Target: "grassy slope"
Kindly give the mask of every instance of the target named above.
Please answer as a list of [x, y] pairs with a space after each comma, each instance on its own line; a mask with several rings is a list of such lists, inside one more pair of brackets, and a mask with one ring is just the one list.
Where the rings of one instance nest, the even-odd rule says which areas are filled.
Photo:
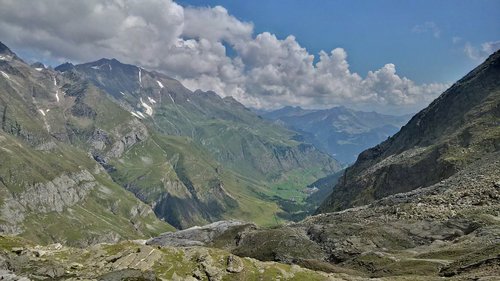
[[[40, 213], [35, 210], [31, 210], [23, 223], [25, 231], [20, 235], [40, 243], [46, 243], [52, 241], [64, 241], [70, 244], [81, 244], [114, 231], [123, 238], [151, 237], [165, 231], [174, 230], [171, 226], [156, 219], [152, 212], [147, 212], [140, 216], [131, 216], [131, 209], [136, 208], [144, 210], [148, 209], [131, 194], [106, 177], [102, 172], [98, 174], [93, 173], [98, 184], [84, 201], [59, 213], [58, 212]], [[26, 185], [40, 182], [44, 183], [63, 173], [69, 173], [83, 170], [94, 171], [97, 164], [83, 152], [61, 143], [53, 151], [35, 151], [25, 144], [0, 131], [0, 157], [3, 161], [0, 167], [0, 177], [11, 194], [21, 193]], [[137, 226], [142, 226], [138, 231]]]

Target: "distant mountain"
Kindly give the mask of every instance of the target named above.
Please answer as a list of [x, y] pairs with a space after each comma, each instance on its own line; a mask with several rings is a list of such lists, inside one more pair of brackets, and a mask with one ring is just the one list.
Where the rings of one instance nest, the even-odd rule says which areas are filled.
[[250, 220], [262, 225], [276, 224], [282, 211], [281, 200], [294, 200], [294, 204], [302, 204], [307, 195], [303, 190], [307, 184], [340, 169], [340, 165], [332, 158], [309, 144], [294, 140], [296, 133], [262, 119], [232, 98], [222, 98], [213, 92], [190, 91], [179, 82], [164, 75], [111, 59], [104, 59], [80, 65], [65, 64], [53, 70], [38, 64], [31, 66], [22, 61], [4, 45], [0, 45], [0, 111], [1, 115], [0, 184], [0, 232], [20, 234], [38, 241], [70, 241], [76, 244], [149, 236], [171, 229], [203, 224], [225, 218], [238, 218]]
[[411, 115], [397, 116], [386, 115], [373, 112], [366, 112], [349, 109], [342, 106], [323, 110], [310, 110], [288, 106], [277, 110], [268, 112], [261, 111], [260, 115], [267, 119], [272, 120], [300, 133], [305, 141], [313, 144], [317, 147], [333, 156], [338, 160], [346, 164], [353, 163], [360, 152], [379, 143], [395, 133], [410, 119]]
[[347, 169], [344, 175], [335, 186], [332, 193], [319, 209], [321, 213], [341, 210], [350, 207], [363, 205], [386, 196], [428, 186], [439, 182], [455, 174], [483, 157], [500, 149], [500, 51], [497, 51], [482, 64], [461, 79], [424, 109], [414, 116], [397, 134], [378, 145], [361, 153], [355, 164]]

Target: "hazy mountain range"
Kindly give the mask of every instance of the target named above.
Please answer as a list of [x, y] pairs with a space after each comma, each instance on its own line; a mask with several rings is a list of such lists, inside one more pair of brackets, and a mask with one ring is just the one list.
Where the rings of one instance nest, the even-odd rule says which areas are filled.
[[353, 110], [342, 106], [321, 110], [309, 110], [298, 107], [292, 107], [288, 106], [274, 111], [261, 111], [260, 113], [263, 117], [274, 121], [298, 132], [303, 136], [303, 140], [311, 143], [321, 150], [328, 153], [343, 163], [348, 164], [354, 163], [359, 153], [365, 149], [376, 145], [394, 134], [410, 119], [411, 115], [395, 116], [381, 114], [374, 112], [366, 112]]

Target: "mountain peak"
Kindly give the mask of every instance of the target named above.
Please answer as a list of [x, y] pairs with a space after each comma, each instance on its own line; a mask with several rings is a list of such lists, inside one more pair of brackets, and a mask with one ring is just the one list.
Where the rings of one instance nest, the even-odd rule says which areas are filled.
[[74, 68], [74, 65], [73, 64], [69, 62], [66, 62], [56, 67], [55, 68], [56, 71], [63, 72], [70, 70]]
[[46, 68], [44, 64], [40, 62], [36, 62], [30, 65], [30, 66], [34, 68], [40, 68], [44, 69]]
[[0, 41], [0, 54], [13, 55], [15, 54], [4, 44]]

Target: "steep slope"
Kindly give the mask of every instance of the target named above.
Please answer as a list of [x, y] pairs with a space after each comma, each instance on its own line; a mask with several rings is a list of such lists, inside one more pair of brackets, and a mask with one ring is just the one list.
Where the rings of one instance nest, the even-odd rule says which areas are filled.
[[346, 170], [345, 174], [335, 187], [329, 198], [323, 203], [317, 212], [328, 212], [366, 204], [389, 195], [431, 185], [449, 177], [483, 156], [500, 149], [500, 52], [497, 51], [482, 64], [452, 86], [426, 108], [414, 116], [397, 134], [380, 144], [361, 153], [354, 165]]
[[71, 244], [84, 245], [100, 242], [114, 242], [120, 239], [147, 237], [174, 228], [157, 219], [150, 207], [136, 199], [133, 195], [114, 183], [96, 161], [83, 150], [68, 144], [73, 132], [68, 128], [75, 124], [80, 123], [84, 125], [88, 122], [75, 109], [80, 105], [77, 98], [65, 97], [59, 86], [66, 81], [55, 72], [41, 68], [33, 68], [27, 65], [5, 46], [0, 43], [0, 111], [2, 115], [0, 137], [0, 232], [18, 234], [40, 242], [59, 241]]
[[231, 97], [221, 98], [215, 92], [190, 91], [177, 81], [159, 73], [147, 71], [139, 67], [120, 63], [116, 60], [102, 59], [94, 62], [74, 66], [75, 70], [100, 88], [111, 94], [122, 103], [127, 103], [147, 117], [145, 121], [150, 122], [163, 134], [189, 137], [198, 143], [214, 156], [216, 160], [243, 175], [270, 180], [279, 179], [283, 173], [299, 168], [308, 169], [312, 166], [321, 167], [325, 171], [337, 168], [337, 163], [332, 159], [315, 150], [312, 146], [292, 140], [296, 133], [262, 120], [256, 115]]
[[[86, 195], [94, 193], [87, 191], [79, 195], [79, 179], [70, 191], [60, 189], [66, 187], [66, 173], [82, 171], [86, 176], [81, 184], [92, 180], [86, 171], [99, 171], [105, 179], [104, 185], [116, 190], [104, 195], [106, 188], [94, 188], [103, 192], [97, 192], [94, 196], [99, 198], [104, 197], [119, 203], [95, 201], [88, 211], [87, 220], [73, 218], [81, 224], [72, 230], [73, 221], [47, 217], [47, 221], [53, 220], [54, 229], [37, 228], [24, 221], [16, 221], [18, 228], [7, 226], [10, 232], [27, 234], [27, 230], [34, 230], [33, 239], [44, 239], [52, 236], [57, 242], [67, 238], [79, 242], [89, 234], [106, 238], [103, 234], [109, 227], [103, 227], [94, 221], [99, 213], [111, 212], [106, 217], [114, 224], [125, 229], [127, 224], [112, 216], [113, 212], [129, 206], [131, 213], [122, 213], [133, 231], [123, 238], [148, 236], [173, 228], [159, 221], [151, 209], [161, 218], [169, 221], [177, 227], [204, 223], [230, 213], [231, 209], [239, 206], [219, 182], [221, 177], [216, 172], [218, 164], [213, 161], [199, 161], [200, 149], [191, 149], [188, 140], [166, 140], [167, 136], [157, 136], [156, 131], [134, 116], [110, 96], [76, 73], [71, 71], [63, 74], [47, 69], [31, 68], [13, 54], [2, 62], [2, 88], [0, 108], [2, 113], [2, 132], [15, 137], [12, 141], [26, 142], [28, 147], [3, 152], [6, 160], [1, 164], [6, 178], [13, 181], [4, 184], [11, 194], [16, 181], [20, 182], [20, 191], [31, 190], [31, 186], [48, 182], [48, 187], [41, 190], [36, 189], [31, 192], [45, 197], [32, 204], [35, 210], [42, 204], [60, 205], [59, 201], [71, 201], [71, 206], [62, 206], [63, 211], [75, 205], [79, 207], [89, 200]], [[275, 203], [256, 199], [255, 205], [264, 205], [269, 217], [279, 209]], [[144, 225], [151, 220], [157, 225], [147, 227], [134, 226], [137, 215], [144, 216]], [[5, 206], [5, 222], [17, 214], [17, 207]], [[18, 203], [29, 194], [11, 195], [12, 199], [6, 203]], [[60, 159], [58, 150], [64, 147], [70, 159]], [[146, 190], [138, 190], [137, 181], [148, 183]], [[179, 141], [185, 148], [181, 156], [175, 147]], [[250, 210], [245, 218], [252, 219], [258, 215]], [[85, 231], [83, 222], [96, 226]], [[242, 202], [240, 210], [244, 213], [248, 207]], [[72, 233], [62, 231], [59, 237], [55, 238], [57, 231], [66, 229]], [[62, 192], [69, 193], [61, 198], [57, 194]], [[19, 149], [23, 154], [29, 154], [24, 158], [20, 157]], [[178, 204], [177, 196], [186, 204]], [[74, 217], [70, 208], [70, 214], [59, 215]], [[120, 236], [112, 235], [111, 242]], [[23, 171], [22, 166], [33, 166]], [[134, 193], [125, 192], [124, 186]], [[31, 154], [31, 150], [44, 152]], [[57, 229], [57, 221], [63, 226]], [[63, 160], [63, 165], [54, 165]], [[116, 168], [107, 163], [116, 163]], [[81, 231], [84, 237], [77, 237]], [[141, 203], [134, 195], [147, 204]], [[139, 205], [133, 208], [133, 202]], [[233, 179], [232, 175], [225, 178]]]
[[308, 110], [297, 107], [285, 107], [281, 109], [273, 111], [260, 113], [265, 119], [275, 120], [275, 122], [284, 124], [288, 128], [300, 132], [306, 141], [312, 143], [317, 147], [333, 156], [340, 161], [346, 164], [353, 163], [360, 152], [385, 140], [397, 132], [401, 127], [411, 117], [407, 115], [399, 116], [384, 115], [374, 112], [366, 112], [353, 110], [341, 106], [323, 110]]

